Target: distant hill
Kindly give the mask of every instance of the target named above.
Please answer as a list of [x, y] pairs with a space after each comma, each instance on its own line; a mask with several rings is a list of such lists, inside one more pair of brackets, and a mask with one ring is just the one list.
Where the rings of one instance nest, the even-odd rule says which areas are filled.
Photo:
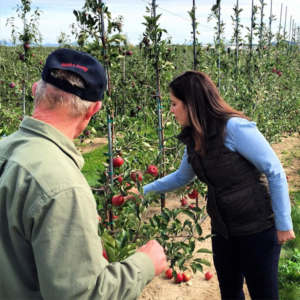
[[[0, 45], [4, 45], [10, 47], [16, 46], [14, 44], [8, 41], [6, 41], [0, 40]], [[59, 44], [55, 43], [46, 43], [41, 46], [45, 47], [59, 47]], [[73, 42], [70, 44], [74, 45], [77, 45], [77, 42]]]

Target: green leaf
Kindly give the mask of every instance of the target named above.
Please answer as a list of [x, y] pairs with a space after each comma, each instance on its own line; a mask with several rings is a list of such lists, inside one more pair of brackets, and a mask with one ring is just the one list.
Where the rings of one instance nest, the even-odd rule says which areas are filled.
[[190, 246], [182, 242], [181, 241], [180, 246], [184, 251], [185, 253], [190, 254], [191, 254], [191, 250]]
[[163, 234], [161, 234], [160, 238], [165, 241], [169, 240], [169, 237], [167, 235]]
[[193, 262], [191, 265], [191, 267], [193, 271], [194, 275], [197, 271], [197, 270], [203, 273], [203, 269], [202, 265], [198, 264]]
[[206, 236], [205, 235], [205, 239], [211, 238], [212, 237], [217, 235], [215, 234], [210, 234]]
[[131, 255], [133, 250], [134, 250], [135, 253], [136, 245], [137, 244], [131, 244], [129, 245], [128, 245], [120, 251], [119, 255], [118, 256], [119, 261], [120, 261]]
[[198, 258], [193, 261], [195, 262], [206, 265], [207, 266], [211, 266], [211, 264], [208, 260], [204, 259], [200, 259]]
[[203, 235], [202, 234], [202, 228], [201, 227], [197, 222], [196, 226], [196, 230], [199, 236]]
[[117, 35], [113, 35], [110, 39], [112, 42], [118, 40], [124, 41], [123, 42], [127, 40], [125, 35], [119, 34], [115, 34]]
[[102, 241], [106, 244], [110, 244], [114, 249], [116, 245], [114, 238], [111, 236], [106, 232], [104, 232], [104, 233], [101, 237]]
[[182, 209], [178, 208], [173, 210], [172, 211], [172, 216], [174, 220], [178, 215], [178, 214], [182, 212]]
[[167, 214], [169, 218], [170, 220], [172, 216], [172, 212], [167, 208], [163, 208], [163, 213]]
[[115, 262], [117, 261], [115, 249], [113, 247], [112, 248], [110, 244], [106, 244], [105, 242], [104, 247], [105, 248], [108, 258], [109, 262]]
[[194, 213], [189, 210], [185, 209], [184, 210], [183, 208], [182, 213], [185, 214], [191, 218], [195, 221], [196, 221]]
[[198, 250], [197, 253], [208, 253], [213, 254], [213, 252], [205, 248], [202, 248]]
[[160, 216], [165, 220], [166, 220], [167, 224], [170, 220], [170, 218], [168, 214], [163, 211]]
[[128, 234], [123, 228], [119, 233], [116, 239], [116, 243], [117, 243], [119, 249], [120, 249], [124, 248], [127, 242], [129, 241]]

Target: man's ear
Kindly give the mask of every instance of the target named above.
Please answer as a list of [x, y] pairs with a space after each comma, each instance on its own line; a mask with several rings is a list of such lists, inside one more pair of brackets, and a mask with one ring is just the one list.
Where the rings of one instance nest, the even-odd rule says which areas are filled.
[[96, 101], [98, 102], [94, 102], [89, 108], [86, 114], [86, 118], [88, 119], [90, 118], [99, 111], [102, 105], [102, 102], [100, 101]]
[[38, 84], [38, 82], [35, 82], [32, 86], [32, 95], [35, 96], [36, 89]]

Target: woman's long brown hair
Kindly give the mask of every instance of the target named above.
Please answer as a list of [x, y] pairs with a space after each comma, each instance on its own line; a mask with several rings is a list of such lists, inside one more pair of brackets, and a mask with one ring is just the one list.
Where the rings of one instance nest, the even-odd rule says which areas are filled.
[[197, 71], [187, 71], [174, 79], [169, 85], [171, 93], [185, 104], [188, 111], [192, 132], [195, 143], [195, 149], [200, 155], [204, 156], [208, 146], [208, 130], [211, 122], [215, 121], [217, 123], [223, 128], [222, 135], [224, 131], [227, 119], [234, 116], [244, 118], [249, 120], [249, 118], [242, 113], [229, 106], [221, 97], [213, 81], [204, 73]]

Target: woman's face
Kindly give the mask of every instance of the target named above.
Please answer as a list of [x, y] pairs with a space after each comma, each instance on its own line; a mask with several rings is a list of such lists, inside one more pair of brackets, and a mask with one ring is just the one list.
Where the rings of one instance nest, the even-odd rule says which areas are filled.
[[190, 125], [189, 117], [188, 112], [186, 106], [181, 100], [177, 98], [170, 92], [170, 100], [171, 104], [170, 113], [174, 114], [174, 116], [178, 124], [185, 127]]

